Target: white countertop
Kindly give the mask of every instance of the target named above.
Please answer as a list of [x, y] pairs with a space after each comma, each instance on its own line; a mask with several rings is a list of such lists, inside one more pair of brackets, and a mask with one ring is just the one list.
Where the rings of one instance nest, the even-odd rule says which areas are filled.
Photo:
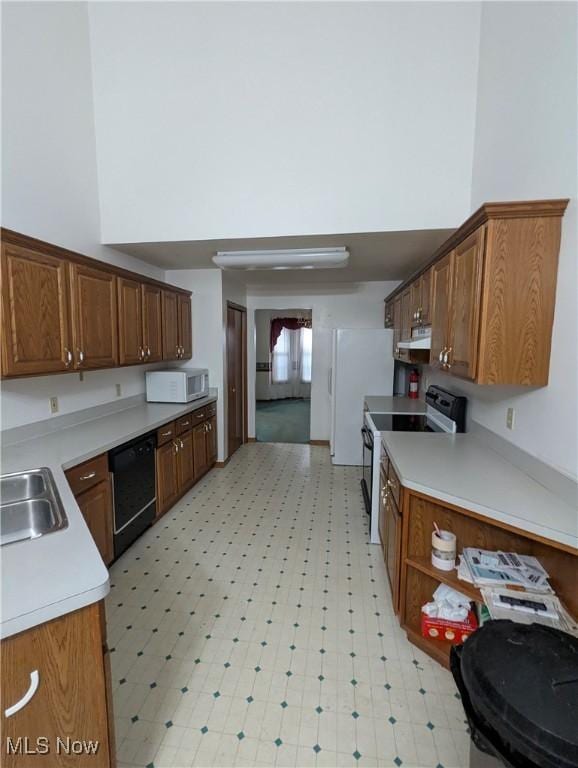
[[402, 484], [406, 487], [526, 531], [569, 546], [578, 547], [578, 510], [570, 505], [488, 447], [474, 434], [457, 434], [398, 432], [381, 432], [380, 436]]
[[216, 400], [215, 395], [186, 404], [168, 404], [144, 403], [88, 421], [83, 421], [44, 435], [2, 447], [2, 473], [18, 472], [46, 466], [51, 470], [68, 519], [68, 528], [35, 539], [5, 545], [0, 552], [1, 592], [0, 637], [7, 637], [102, 599], [109, 592], [109, 576], [65, 477], [64, 470], [161, 426], [165, 423]]
[[385, 414], [425, 414], [426, 410], [426, 404], [424, 400], [420, 399], [414, 399], [404, 396], [365, 396], [364, 400], [367, 408], [370, 412]]

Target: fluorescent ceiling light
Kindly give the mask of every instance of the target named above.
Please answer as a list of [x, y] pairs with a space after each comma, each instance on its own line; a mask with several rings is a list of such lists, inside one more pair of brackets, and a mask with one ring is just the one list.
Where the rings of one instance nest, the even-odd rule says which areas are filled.
[[349, 253], [345, 247], [332, 247], [330, 248], [308, 249], [292, 249], [218, 252], [213, 258], [213, 262], [222, 269], [269, 270], [298, 269], [340, 268], [348, 265]]

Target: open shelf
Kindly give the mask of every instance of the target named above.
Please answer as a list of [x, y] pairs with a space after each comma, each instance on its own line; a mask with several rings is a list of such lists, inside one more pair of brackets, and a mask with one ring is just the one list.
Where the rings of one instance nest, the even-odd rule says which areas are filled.
[[407, 565], [425, 574], [430, 577], [455, 589], [468, 597], [472, 600], [478, 602], [483, 602], [480, 590], [472, 584], [459, 579], [455, 570], [447, 572], [437, 569], [431, 564], [431, 559], [424, 557], [410, 557], [405, 559]]

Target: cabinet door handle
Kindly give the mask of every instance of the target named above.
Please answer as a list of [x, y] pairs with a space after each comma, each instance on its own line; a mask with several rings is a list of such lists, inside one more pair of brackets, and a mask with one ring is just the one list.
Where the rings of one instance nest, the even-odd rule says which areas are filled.
[[85, 475], [79, 477], [79, 480], [84, 481], [89, 480], [95, 477], [97, 473], [95, 472], [97, 471], [93, 471]]
[[179, 451], [179, 447], [176, 441], [173, 441], [173, 445], [175, 449], [175, 452], [178, 453]]
[[15, 714], [27, 705], [37, 691], [39, 684], [39, 674], [38, 670], [35, 670], [30, 673], [30, 685], [27, 691], [21, 699], [10, 707], [6, 708], [4, 714], [7, 719], [8, 718]]
[[147, 346], [147, 358], [150, 358], [151, 354], [151, 351], [149, 346]]
[[446, 350], [446, 347], [443, 347], [440, 352], [439, 355], [439, 362], [443, 364], [444, 360], [444, 354]]
[[66, 359], [65, 363], [65, 367], [69, 368], [73, 361], [73, 356], [71, 351], [67, 348], [64, 349]]
[[84, 361], [85, 355], [84, 357], [84, 352], [80, 349], [78, 349], [78, 360], [81, 365]]

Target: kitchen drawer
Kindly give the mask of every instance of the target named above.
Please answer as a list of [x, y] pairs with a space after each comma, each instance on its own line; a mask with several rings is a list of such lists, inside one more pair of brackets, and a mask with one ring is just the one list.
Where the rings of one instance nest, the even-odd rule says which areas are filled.
[[194, 422], [192, 413], [189, 413], [176, 420], [176, 434], [179, 435], [184, 433], [192, 428]]
[[393, 466], [391, 462], [389, 462], [388, 477], [388, 483], [393, 497], [395, 501], [398, 508], [399, 509], [401, 505], [400, 498], [401, 500], [401, 484], [394, 470]]
[[90, 488], [100, 482], [105, 480], [108, 482], [108, 454], [101, 454], [101, 455], [74, 467], [66, 471], [66, 476], [70, 486], [75, 496]]
[[216, 403], [212, 403], [205, 408], [206, 412], [207, 418], [209, 418], [216, 415]]
[[170, 440], [174, 438], [175, 434], [175, 422], [171, 422], [164, 425], [157, 430], [157, 446], [161, 446]]
[[192, 417], [193, 425], [197, 424], [207, 419], [208, 417], [207, 409], [203, 408], [196, 411], [194, 411], [190, 414]]

